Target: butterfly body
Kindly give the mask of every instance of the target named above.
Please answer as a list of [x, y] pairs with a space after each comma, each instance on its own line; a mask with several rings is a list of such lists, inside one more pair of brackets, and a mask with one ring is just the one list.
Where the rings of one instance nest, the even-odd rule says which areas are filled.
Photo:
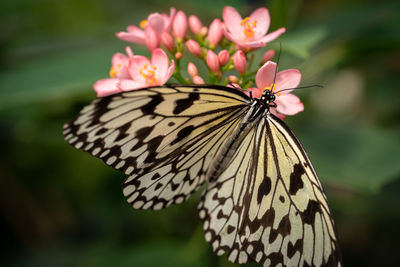
[[201, 186], [207, 184], [199, 206], [199, 213], [202, 220], [206, 238], [218, 255], [226, 253], [232, 262], [243, 263], [254, 261], [267, 266], [342, 266], [333, 220], [323, 190], [315, 172], [302, 146], [289, 128], [280, 120], [269, 112], [274, 105], [275, 95], [267, 92], [259, 99], [251, 98], [236, 89], [219, 86], [197, 86], [176, 85], [148, 88], [99, 99], [83, 109], [76, 119], [64, 126], [64, 134], [67, 141], [72, 145], [102, 159], [107, 164], [127, 174], [123, 191], [130, 205], [137, 209], [162, 209], [174, 203], [181, 203]]

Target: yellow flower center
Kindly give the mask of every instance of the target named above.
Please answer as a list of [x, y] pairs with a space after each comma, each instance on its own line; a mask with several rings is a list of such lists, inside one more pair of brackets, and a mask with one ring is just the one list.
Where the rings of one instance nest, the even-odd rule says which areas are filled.
[[[263, 88], [265, 92], [265, 90], [267, 90], [271, 91], [273, 94], [276, 89], [276, 85], [273, 83], [272, 82], [270, 86], [267, 86]], [[276, 96], [280, 96], [280, 95], [279, 91], [276, 95]]]
[[139, 25], [140, 27], [140, 28], [144, 29], [145, 28], [147, 24], [147, 20], [142, 20]]
[[121, 64], [117, 64], [117, 66], [116, 66], [117, 68], [114, 68], [114, 66], [111, 67], [109, 74], [111, 78], [115, 78], [118, 73], [119, 73], [119, 68], [120, 70], [122, 66]]
[[155, 76], [155, 71], [157, 68], [158, 67], [154, 66], [149, 67], [146, 63], [139, 71], [139, 72], [145, 79], [146, 84], [151, 85], [155, 85], [158, 81], [156, 77]]
[[245, 17], [240, 23], [240, 25], [244, 28], [243, 32], [246, 37], [248, 38], [252, 38], [254, 35], [254, 28], [256, 28], [257, 22], [256, 20], [250, 21], [250, 19], [249, 17]]

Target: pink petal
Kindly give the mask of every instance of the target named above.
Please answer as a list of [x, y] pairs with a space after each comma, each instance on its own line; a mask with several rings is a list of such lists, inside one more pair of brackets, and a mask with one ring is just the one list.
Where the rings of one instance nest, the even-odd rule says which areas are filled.
[[150, 62], [148, 58], [144, 56], [134, 56], [131, 61], [131, 63], [128, 69], [130, 76], [131, 74], [132, 79], [137, 81], [145, 83], [145, 79], [140, 73], [140, 69], [142, 69], [146, 63], [150, 68]]
[[270, 24], [270, 16], [268, 11], [269, 10], [263, 7], [261, 8], [256, 9], [258, 10], [253, 11], [251, 15], [250, 16], [250, 21], [256, 21], [256, 26], [254, 29], [254, 37], [253, 37], [255, 40], [265, 35], [267, 32], [269, 28]]
[[165, 27], [164, 31], [169, 32], [171, 27], [176, 14], [176, 9], [174, 8], [170, 8], [170, 12], [168, 20], [166, 24], [165, 23]]
[[[301, 80], [301, 72], [296, 69], [287, 69], [289, 70], [285, 70], [278, 73], [276, 79], [276, 83], [275, 81], [277, 91], [278, 91], [291, 88], [296, 88], [299, 84]], [[289, 90], [282, 92], [282, 94], [287, 94], [291, 92], [293, 90]]]
[[146, 27], [145, 31], [146, 39], [146, 45], [149, 51], [152, 51], [160, 46], [161, 38], [158, 36], [156, 31], [151, 27]]
[[304, 110], [304, 106], [300, 99], [296, 96], [292, 94], [282, 94], [280, 97], [279, 95], [275, 101], [276, 105], [277, 103], [277, 108], [276, 108], [278, 112], [287, 115], [294, 115]]
[[119, 84], [118, 82], [118, 87], [119, 87], [121, 91], [129, 91], [142, 88], [148, 87], [149, 86], [145, 83], [131, 80], [126, 79], [124, 80], [120, 80]]
[[175, 65], [173, 60], [171, 60], [171, 66], [169, 66], [167, 72], [166, 71], [165, 75], [161, 75], [157, 73], [157, 81], [158, 79], [157, 85], [161, 85], [165, 84], [169, 80], [173, 73], [175, 69]]
[[276, 67], [276, 63], [271, 61], [268, 61], [258, 70], [256, 76], [256, 80], [257, 88], [262, 89], [263, 89], [268, 86], [272, 86], [271, 85], [274, 81], [274, 77], [277, 69]]
[[150, 27], [155, 31], [158, 36], [161, 36], [161, 34], [164, 30], [165, 26], [165, 21], [163, 17], [158, 13], [153, 13], [149, 15], [148, 20], [148, 27]]
[[166, 79], [164, 83], [162, 84], [166, 83], [173, 74], [175, 70], [175, 65], [174, 60], [171, 60], [171, 64], [169, 68], [168, 69]]
[[253, 98], [260, 98], [262, 95], [264, 91], [262, 88], [250, 88], [245, 92], [249, 97], [250, 95], [250, 91], [251, 93]]
[[171, 65], [168, 69], [166, 73], [162, 76], [157, 74], [157, 81], [155, 85], [159, 85], [159, 86], [163, 85], [168, 82], [168, 81], [171, 77], [175, 69], [175, 66], [173, 61], [172, 59]]
[[143, 32], [143, 36], [131, 33], [125, 32], [117, 32], [115, 35], [120, 39], [125, 41], [137, 44], [145, 44], [146, 42], [145, 37], [144, 39], [144, 34]]
[[262, 47], [266, 46], [266, 43], [261, 41], [251, 41], [249, 42], [242, 42], [242, 45], [241, 43], [240, 47], [245, 50], [248, 49], [252, 48], [253, 49]]
[[229, 32], [234, 36], [235, 36], [239, 37], [243, 35], [243, 29], [240, 24], [242, 20], [242, 18], [235, 8], [234, 8], [230, 6], [226, 6], [223, 10], [223, 19], [226, 26]]
[[121, 53], [115, 53], [112, 57], [112, 63], [113, 67], [115, 65], [121, 64], [123, 66], [127, 66], [129, 62], [128, 57]]
[[225, 37], [226, 38], [231, 41], [234, 42], [234, 43], [239, 45], [240, 43], [240, 39], [236, 38], [238, 36], [235, 36], [231, 33], [228, 31], [226, 26], [225, 25], [222, 29], [223, 33]]
[[164, 51], [160, 48], [156, 48], [152, 53], [152, 57], [151, 64], [157, 68], [156, 71], [156, 76], [157, 80], [159, 80], [163, 79], [163, 77], [167, 75], [168, 67], [168, 57]]
[[102, 97], [113, 94], [121, 92], [121, 91], [118, 87], [119, 79], [113, 78], [109, 78], [111, 79], [103, 79], [96, 82], [93, 86], [93, 87], [96, 92], [98, 97]]
[[277, 112], [275, 108], [271, 108], [270, 111], [271, 113], [277, 117], [282, 120], [286, 120], [285, 119], [286, 116], [282, 114]]
[[270, 42], [275, 39], [277, 38], [287, 30], [285, 28], [281, 28], [277, 30], [266, 35], [258, 40], [259, 41], [265, 42], [266, 43]]

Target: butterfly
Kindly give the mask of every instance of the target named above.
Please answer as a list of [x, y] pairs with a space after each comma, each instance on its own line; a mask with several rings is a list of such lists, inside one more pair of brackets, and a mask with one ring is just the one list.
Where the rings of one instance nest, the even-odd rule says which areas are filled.
[[151, 87], [96, 99], [82, 110], [74, 120], [64, 125], [64, 135], [68, 143], [101, 159], [108, 165], [123, 172], [127, 177], [123, 184], [123, 192], [132, 208], [159, 210], [184, 201], [202, 185], [206, 187], [198, 207], [207, 240], [218, 255], [227, 254], [229, 260], [236, 263], [256, 262], [266, 266], [342, 266], [333, 218], [320, 182], [303, 147], [288, 126], [269, 111], [275, 106], [275, 95], [268, 90], [258, 100], [234, 88], [211, 85], [166, 85], [162, 87]]

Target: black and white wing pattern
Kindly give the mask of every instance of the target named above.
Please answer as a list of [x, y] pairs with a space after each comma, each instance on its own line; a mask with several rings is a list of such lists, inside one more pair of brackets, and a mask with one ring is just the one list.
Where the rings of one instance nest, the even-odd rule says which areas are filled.
[[161, 209], [173, 203], [181, 203], [205, 182], [205, 175], [216, 153], [228, 136], [234, 132], [249, 107], [249, 98], [243, 93], [233, 90], [228, 90], [224, 87], [217, 89], [204, 86], [201, 90], [196, 87], [178, 86], [176, 87], [150, 88], [128, 92], [95, 100], [81, 111], [77, 118], [64, 126], [64, 135], [66, 140], [75, 147], [83, 150], [101, 159], [107, 164], [122, 171], [128, 176], [124, 184], [123, 192], [132, 206], [138, 209]]
[[247, 134], [234, 154], [224, 172], [219, 176], [218, 180], [209, 184], [199, 205], [199, 213], [204, 223], [205, 237], [219, 256], [228, 252], [228, 259], [233, 262], [244, 263], [255, 261], [266, 266], [341, 266], [341, 258], [336, 237], [334, 223], [323, 190], [315, 172], [303, 148], [291, 131], [285, 124], [273, 115], [269, 115], [260, 120]]
[[207, 188], [199, 205], [199, 212], [204, 224], [206, 238], [218, 255], [228, 253], [228, 259], [237, 263], [255, 261], [266, 266], [342, 266], [333, 220], [323, 190], [311, 163], [298, 140], [284, 123], [268, 112], [268, 108], [235, 89], [219, 86], [190, 86], [178, 85], [142, 89], [97, 99], [83, 109], [76, 119], [64, 125], [64, 138], [76, 148], [86, 151], [127, 175], [122, 191], [130, 204], [137, 209], [162, 209], [173, 203], [181, 203], [206, 182]]

